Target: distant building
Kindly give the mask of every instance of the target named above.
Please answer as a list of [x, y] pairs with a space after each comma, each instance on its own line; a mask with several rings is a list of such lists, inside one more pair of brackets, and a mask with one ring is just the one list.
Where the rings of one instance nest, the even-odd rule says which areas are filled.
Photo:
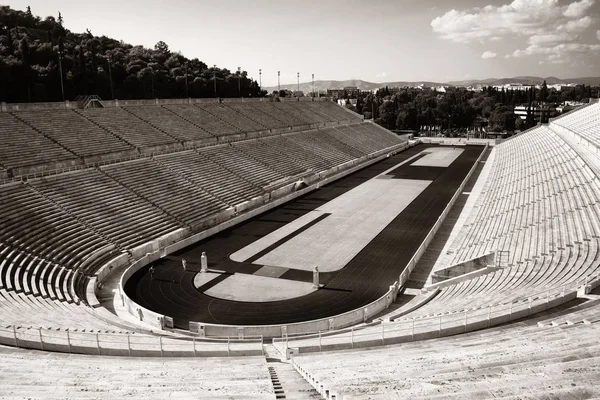
[[377, 90], [376, 93], [378, 93], [381, 91], [388, 91], [386, 92], [390, 95], [393, 95], [399, 92], [400, 90], [400, 88], [396, 87], [382, 87]]
[[[543, 112], [549, 113], [547, 117], [552, 118], [558, 115], [559, 111], [556, 109], [543, 108], [535, 106], [531, 106], [531, 112], [535, 120], [535, 121], [539, 122], [541, 120], [541, 116]], [[515, 106], [514, 110], [514, 114], [522, 119], [522, 120], [526, 120], [527, 116], [527, 111], [529, 107], [527, 106]]]
[[333, 98], [334, 100], [346, 98], [358, 98], [361, 92], [357, 87], [349, 86], [342, 89], [327, 89], [327, 96]]
[[524, 91], [533, 88], [539, 89], [542, 87], [539, 85], [525, 85], [517, 83], [516, 83], [511, 84], [499, 85], [494, 86], [495, 89], [500, 91], [504, 89], [504, 90], [519, 91]]
[[547, 85], [548, 90], [553, 89], [557, 91], [561, 91], [563, 87], [567, 87], [565, 85], [559, 84], [556, 84], [552, 85]]
[[352, 98], [356, 98], [359, 96], [360, 92], [360, 90], [355, 86], [348, 86], [343, 88], [346, 97]]
[[344, 93], [345, 93], [343, 89], [327, 89], [327, 97], [331, 97], [334, 100], [341, 99], [339, 98], [344, 98]]
[[[527, 115], [529, 107], [527, 106], [515, 106], [514, 110], [514, 114], [524, 120], [527, 118]], [[540, 121], [541, 112], [541, 108], [533, 106], [532, 108], [531, 106], [531, 112], [533, 115], [536, 121]]]
[[571, 101], [567, 100], [564, 102], [564, 106], [578, 107], [579, 106], [585, 105], [587, 103], [584, 103], [576, 101]]
[[478, 85], [471, 87], [467, 87], [468, 92], [469, 91], [478, 92], [483, 92], [484, 88], [482, 85]]
[[351, 105], [356, 106], [357, 104], [357, 99], [355, 98], [353, 99], [339, 99], [338, 98], [337, 103], [342, 106], [346, 106], [346, 105], [348, 101]]
[[293, 96], [293, 92], [291, 90], [287, 89], [281, 89], [280, 93], [279, 91], [278, 93], [275, 89], [274, 93], [277, 93], [279, 96], [284, 97], [291, 97]]

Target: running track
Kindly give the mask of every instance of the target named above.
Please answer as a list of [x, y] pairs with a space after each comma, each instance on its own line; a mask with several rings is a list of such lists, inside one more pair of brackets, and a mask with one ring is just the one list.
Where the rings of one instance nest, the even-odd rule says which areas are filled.
[[[432, 146], [421, 144], [366, 168], [191, 246], [155, 263], [155, 277], [151, 282], [147, 267], [134, 274], [126, 284], [125, 289], [130, 298], [142, 306], [173, 318], [176, 328], [189, 329], [189, 321], [238, 325], [256, 325], [283, 324], [325, 318], [359, 308], [381, 297], [396, 280], [435, 222], [482, 151], [483, 146], [466, 146], [463, 153], [448, 168], [426, 167], [409, 167], [410, 162], [387, 174], [400, 179], [424, 179], [433, 181], [423, 192], [349, 263], [340, 271], [320, 274], [320, 282], [326, 286], [308, 295], [288, 300], [260, 303], [251, 303], [218, 299], [205, 295], [202, 291], [219, 282], [219, 277], [198, 289], [193, 284], [195, 274], [200, 270], [200, 252], [206, 251], [211, 269], [223, 270], [229, 273], [254, 273], [262, 266], [232, 262], [227, 256], [236, 251], [377, 175]], [[289, 270], [280, 278], [312, 282], [312, 271]], [[187, 273], [182, 271], [180, 257], [188, 261]]]

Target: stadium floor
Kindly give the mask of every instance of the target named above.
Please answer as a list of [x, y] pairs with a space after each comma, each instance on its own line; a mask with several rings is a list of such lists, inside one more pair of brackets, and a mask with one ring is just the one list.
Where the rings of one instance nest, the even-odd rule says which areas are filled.
[[[314, 293], [292, 299], [259, 303], [226, 300], [208, 296], [203, 292], [235, 273], [252, 274], [261, 269], [261, 265], [235, 262], [229, 259], [229, 255], [330, 201], [366, 181], [434, 145], [422, 144], [409, 149], [339, 180], [180, 251], [155, 263], [155, 275], [152, 281], [147, 266], [132, 276], [124, 288], [132, 299], [143, 306], [174, 318], [175, 327], [188, 329], [190, 321], [238, 325], [262, 325], [291, 323], [329, 317], [361, 307], [381, 297], [398, 277], [431, 228], [483, 149], [483, 146], [466, 146], [464, 151], [448, 168], [404, 165], [388, 173], [397, 179], [433, 180], [431, 184], [341, 270], [320, 274], [320, 281], [324, 286]], [[194, 284], [194, 279], [200, 269], [200, 256], [203, 251], [207, 252], [210, 269], [225, 271], [221, 276], [197, 288]], [[279, 278], [312, 283], [312, 272], [289, 269]], [[181, 258], [187, 259], [187, 271], [182, 270]]]

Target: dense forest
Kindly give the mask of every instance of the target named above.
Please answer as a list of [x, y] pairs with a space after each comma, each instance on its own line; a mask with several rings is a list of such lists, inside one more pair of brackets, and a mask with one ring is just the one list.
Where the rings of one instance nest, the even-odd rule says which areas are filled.
[[158, 42], [153, 49], [130, 45], [104, 36], [95, 36], [92, 32], [74, 33], [65, 28], [63, 17], [60, 13], [55, 17], [49, 16], [44, 19], [34, 16], [29, 6], [25, 11], [13, 10], [7, 6], [0, 6], [0, 102], [37, 102], [73, 100], [78, 96], [95, 94], [104, 99], [180, 98], [189, 97], [215, 97], [215, 79], [216, 83], [216, 97], [253, 97], [263, 95], [256, 81], [249, 79], [246, 71], [233, 71], [209, 66], [196, 58], [190, 60], [179, 53], [171, 52], [165, 42]]
[[[439, 126], [443, 130], [483, 128], [489, 131], [498, 132], [513, 132], [528, 129], [537, 123], [534, 117], [533, 108], [542, 108], [541, 122], [546, 122], [557, 105], [567, 101], [586, 101], [598, 92], [598, 88], [582, 85], [571, 87], [564, 87], [559, 91], [547, 87], [546, 82], [542, 82], [540, 90], [533, 87], [525, 90], [499, 90], [489, 86], [478, 92], [456, 87], [447, 88], [445, 92], [439, 92], [433, 89], [403, 88], [393, 92], [388, 87], [378, 91], [377, 94], [358, 99], [356, 106], [348, 105], [346, 106], [370, 119], [373, 115], [376, 122], [389, 129], [410, 130], [418, 131], [422, 126]], [[514, 115], [514, 108], [518, 105], [525, 106], [528, 110], [527, 120], [523, 120]]]

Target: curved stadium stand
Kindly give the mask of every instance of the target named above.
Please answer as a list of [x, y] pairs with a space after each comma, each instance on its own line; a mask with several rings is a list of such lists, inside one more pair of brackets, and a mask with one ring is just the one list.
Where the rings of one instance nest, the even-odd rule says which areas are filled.
[[[12, 397], [36, 396], [35, 387], [64, 385], [57, 394], [76, 398], [94, 398], [104, 391], [155, 397], [168, 392], [218, 398], [276, 398], [282, 391], [280, 379], [292, 379], [289, 371], [266, 363], [292, 348], [298, 353], [291, 362], [304, 379], [302, 393], [308, 398], [319, 398], [310, 385], [325, 398], [389, 398], [390, 392], [409, 398], [516, 396], [528, 392], [532, 398], [553, 395], [564, 398], [598, 396], [598, 299], [588, 294], [598, 282], [598, 239], [600, 235], [600, 159], [592, 146], [600, 142], [599, 105], [592, 105], [500, 144], [491, 151], [472, 196], [476, 200], [433, 269], [441, 269], [494, 253], [498, 262], [486, 273], [433, 286], [421, 296], [430, 301], [391, 319], [320, 335], [284, 339], [264, 348], [261, 340], [207, 339], [122, 319], [88, 302], [88, 280], [97, 278], [98, 268], [119, 256], [131, 261], [145, 254], [146, 244], [160, 237], [187, 237], [228, 219], [250, 202], [257, 208], [300, 180], [316, 179], [334, 168], [346, 168], [406, 146], [401, 139], [330, 102], [191, 102], [187, 100], [155, 105], [126, 104], [121, 107], [0, 112], [0, 179], [6, 179], [1, 187], [0, 264], [0, 333], [2, 362], [3, 392]], [[201, 360], [135, 358], [139, 356], [217, 356]], [[457, 334], [462, 335], [364, 350], [355, 349]], [[21, 371], [50, 370], [23, 385]], [[16, 347], [88, 355], [39, 355]], [[490, 328], [509, 313], [521, 322]], [[87, 385], [98, 392], [78, 392], [75, 385]], [[567, 298], [571, 301], [552, 309], [553, 301]], [[321, 350], [333, 350], [318, 355], [302, 354]]]

